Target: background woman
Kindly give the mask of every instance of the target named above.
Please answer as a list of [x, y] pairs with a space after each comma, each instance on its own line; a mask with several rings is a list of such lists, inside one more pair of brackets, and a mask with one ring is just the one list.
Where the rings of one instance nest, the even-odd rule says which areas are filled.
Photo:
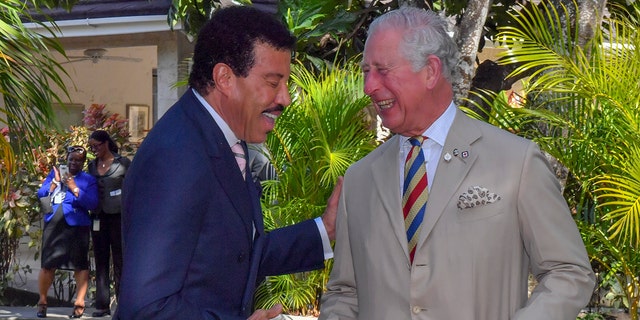
[[95, 209], [98, 204], [98, 192], [97, 183], [94, 177], [82, 171], [86, 158], [86, 152], [84, 148], [79, 146], [74, 146], [67, 149], [67, 160], [68, 172], [61, 173], [55, 166], [45, 179], [37, 194], [41, 201], [42, 209], [44, 213], [44, 223], [41, 262], [41, 269], [38, 277], [39, 293], [38, 309], [37, 316], [43, 318], [47, 316], [47, 293], [54, 279], [55, 269], [74, 270], [77, 287], [77, 294], [73, 311], [69, 318], [79, 318], [83, 315], [85, 306], [85, 296], [88, 288], [89, 268], [88, 254], [90, 226], [89, 210]]
[[96, 158], [89, 163], [88, 172], [98, 180], [99, 205], [94, 215], [94, 222], [92, 231], [93, 247], [96, 265], [96, 299], [95, 306], [97, 310], [91, 316], [100, 317], [111, 314], [110, 309], [110, 289], [109, 272], [110, 266], [109, 261], [111, 253], [113, 264], [115, 294], [118, 298], [121, 271], [122, 267], [121, 222], [121, 189], [123, 180], [131, 161], [127, 158], [119, 155], [117, 145], [106, 131], [98, 130], [92, 133], [89, 138], [89, 145]]

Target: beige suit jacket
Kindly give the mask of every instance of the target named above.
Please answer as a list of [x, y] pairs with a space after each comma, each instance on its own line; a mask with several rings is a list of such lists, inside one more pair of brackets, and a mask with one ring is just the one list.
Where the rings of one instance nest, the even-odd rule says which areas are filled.
[[[430, 192], [425, 218], [416, 251], [414, 264], [410, 265], [401, 206], [399, 167], [399, 142], [396, 136], [350, 167], [345, 175], [338, 215], [334, 267], [322, 300], [320, 319], [402, 320], [407, 319], [453, 320], [575, 320], [577, 314], [588, 302], [594, 287], [594, 276], [581, 238], [560, 190], [559, 183], [536, 144], [485, 123], [469, 118], [457, 109], [454, 122], [447, 137]], [[499, 198], [492, 202], [470, 208], [470, 201], [460, 201], [460, 195], [472, 193], [476, 190], [485, 190]], [[540, 282], [529, 299], [527, 292], [529, 270]]]

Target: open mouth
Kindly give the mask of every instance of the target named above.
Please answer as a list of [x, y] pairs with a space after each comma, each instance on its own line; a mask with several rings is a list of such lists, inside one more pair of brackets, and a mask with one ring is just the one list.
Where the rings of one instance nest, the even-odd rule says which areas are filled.
[[275, 121], [278, 117], [278, 115], [271, 113], [267, 112], [263, 112], [262, 114], [267, 117], [273, 119]]
[[266, 110], [262, 112], [262, 116], [263, 115], [275, 121], [281, 114], [284, 109], [284, 107], [280, 105], [277, 106]]
[[378, 109], [383, 110], [388, 109], [392, 107], [395, 101], [395, 99], [386, 99], [388, 100], [383, 100], [375, 102], [375, 104], [380, 108]]

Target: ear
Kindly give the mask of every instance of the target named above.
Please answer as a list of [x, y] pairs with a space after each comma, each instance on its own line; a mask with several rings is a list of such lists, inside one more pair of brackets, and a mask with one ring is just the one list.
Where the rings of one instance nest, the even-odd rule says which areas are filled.
[[215, 84], [215, 87], [220, 91], [226, 94], [233, 84], [233, 80], [235, 76], [231, 68], [227, 64], [223, 63], [219, 63], [214, 66], [212, 73], [212, 78]]
[[427, 63], [423, 69], [425, 72], [424, 76], [426, 77], [425, 79], [427, 88], [432, 89], [435, 87], [439, 80], [442, 76], [442, 62], [437, 56], [433, 55], [429, 55], [427, 59]]

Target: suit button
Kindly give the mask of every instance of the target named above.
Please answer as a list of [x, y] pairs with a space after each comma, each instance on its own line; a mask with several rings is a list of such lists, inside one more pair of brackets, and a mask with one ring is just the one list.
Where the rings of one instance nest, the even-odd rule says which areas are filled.
[[241, 263], [245, 260], [245, 255], [244, 253], [240, 253], [238, 256], [237, 260], [240, 264]]
[[414, 306], [412, 309], [412, 312], [415, 314], [421, 313], [419, 312], [423, 309], [422, 308], [418, 306]]

